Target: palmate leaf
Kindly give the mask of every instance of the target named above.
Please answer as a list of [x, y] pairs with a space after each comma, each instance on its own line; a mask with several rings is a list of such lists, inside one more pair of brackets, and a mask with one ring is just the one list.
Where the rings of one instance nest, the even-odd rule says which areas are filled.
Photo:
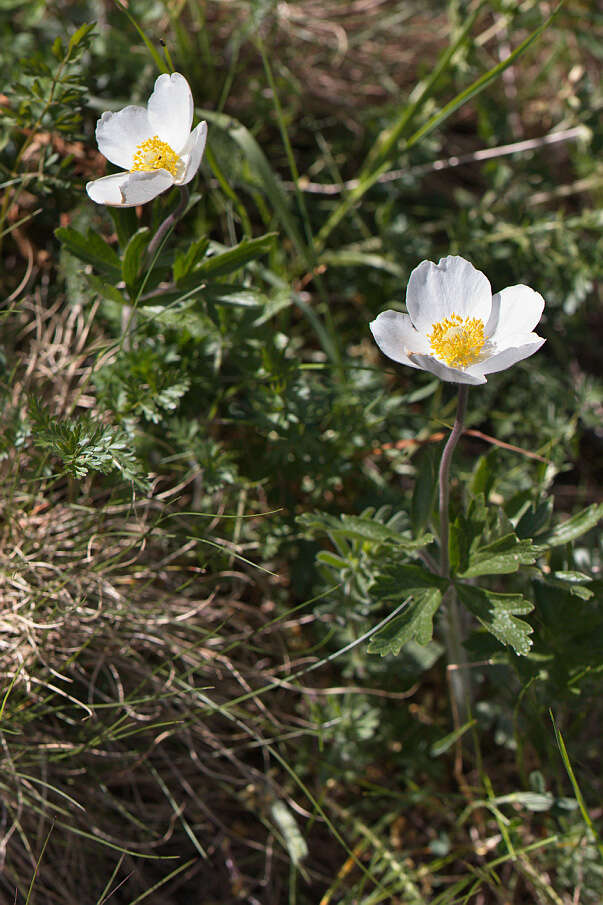
[[418, 538], [413, 538], [400, 532], [396, 517], [392, 518], [385, 524], [371, 513], [367, 512], [360, 516], [356, 516], [344, 514], [338, 517], [325, 513], [316, 512], [303, 514], [297, 520], [314, 534], [328, 534], [335, 537], [357, 542], [365, 542], [375, 545], [386, 545], [402, 547], [406, 550], [418, 549], [428, 545], [433, 539], [433, 535], [425, 534]]
[[535, 562], [539, 549], [533, 545], [530, 540], [519, 540], [515, 534], [511, 532], [485, 545], [469, 551], [469, 563], [467, 568], [458, 573], [460, 577], [471, 578], [484, 575], [505, 574], [516, 572], [521, 565]]
[[460, 600], [478, 619], [482, 625], [502, 643], [513, 647], [517, 655], [524, 655], [530, 652], [532, 642], [529, 636], [532, 632], [532, 626], [520, 619], [516, 618], [518, 614], [525, 614], [533, 610], [534, 605], [520, 594], [505, 594], [478, 587], [458, 583], [456, 587]]
[[393, 619], [382, 629], [371, 638], [367, 652], [384, 656], [391, 654], [397, 656], [405, 645], [413, 639], [425, 647], [433, 638], [433, 618], [442, 600], [442, 593], [436, 588], [416, 589], [409, 598], [407, 606], [401, 614]]

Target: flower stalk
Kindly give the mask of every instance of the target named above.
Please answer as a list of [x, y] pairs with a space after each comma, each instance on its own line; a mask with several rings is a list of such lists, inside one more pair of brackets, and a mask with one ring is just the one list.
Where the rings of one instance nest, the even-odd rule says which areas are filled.
[[[466, 666], [462, 643], [463, 632], [455, 587], [451, 584], [444, 595], [445, 633], [453, 714], [457, 727], [464, 724], [469, 716], [471, 698], [470, 677]], [[459, 390], [455, 422], [443, 452], [440, 464], [439, 475], [440, 560], [440, 575], [445, 578], [450, 578], [449, 542], [449, 515], [450, 467], [454, 451], [463, 432], [469, 388], [467, 384], [459, 384]]]
[[188, 186], [184, 185], [179, 186], [181, 196], [178, 205], [174, 209], [161, 223], [149, 244], [147, 251], [147, 259], [152, 262], [161, 245], [164, 238], [169, 230], [174, 227], [177, 222], [184, 213], [189, 200], [189, 193]]

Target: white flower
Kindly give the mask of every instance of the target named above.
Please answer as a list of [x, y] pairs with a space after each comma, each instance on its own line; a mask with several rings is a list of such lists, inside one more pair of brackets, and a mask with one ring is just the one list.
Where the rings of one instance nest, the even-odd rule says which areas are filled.
[[193, 114], [193, 99], [187, 80], [179, 73], [159, 75], [146, 108], [132, 105], [127, 106], [117, 113], [104, 112], [97, 123], [96, 134], [99, 150], [111, 163], [124, 168], [125, 172], [107, 176], [86, 184], [86, 191], [93, 201], [111, 206], [130, 207], [146, 203], [174, 185], [183, 185], [191, 181], [200, 166], [207, 138], [207, 123], [202, 121], [191, 133]]
[[370, 325], [374, 338], [382, 352], [394, 361], [430, 372], [445, 381], [470, 384], [486, 383], [485, 375], [503, 370], [536, 352], [546, 340], [533, 332], [543, 312], [544, 300], [539, 293], [524, 285], [511, 286], [493, 295], [488, 278], [460, 256], [447, 256], [436, 265], [425, 260], [412, 271], [407, 288], [406, 303], [409, 314], [388, 310], [380, 314]]

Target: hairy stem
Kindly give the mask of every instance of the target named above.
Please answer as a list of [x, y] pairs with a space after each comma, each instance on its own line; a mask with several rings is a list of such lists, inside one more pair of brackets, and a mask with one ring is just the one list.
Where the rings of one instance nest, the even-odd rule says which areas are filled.
[[[169, 230], [173, 228], [186, 209], [189, 198], [189, 191], [187, 185], [179, 186], [181, 195], [176, 208], [163, 220], [149, 244], [146, 255], [147, 263], [151, 266]], [[131, 348], [131, 336], [136, 326], [136, 307], [144, 287], [141, 288], [133, 305], [124, 305], [122, 309], [122, 329], [121, 346], [126, 349]]]
[[[451, 701], [455, 722], [459, 725], [466, 723], [470, 706], [470, 680], [464, 659], [462, 644], [462, 628], [455, 588], [451, 585], [445, 594], [444, 601], [446, 619], [445, 634], [450, 679]], [[445, 578], [450, 578], [449, 545], [449, 492], [450, 488], [449, 473], [454, 450], [463, 432], [468, 394], [468, 385], [460, 383], [455, 421], [442, 455], [439, 472], [440, 559], [440, 575]]]
[[189, 198], [189, 191], [187, 185], [179, 186], [181, 195], [179, 203], [173, 211], [166, 217], [157, 230], [147, 249], [147, 256], [149, 260], [152, 260], [157, 252], [166, 234], [176, 223], [185, 211]]

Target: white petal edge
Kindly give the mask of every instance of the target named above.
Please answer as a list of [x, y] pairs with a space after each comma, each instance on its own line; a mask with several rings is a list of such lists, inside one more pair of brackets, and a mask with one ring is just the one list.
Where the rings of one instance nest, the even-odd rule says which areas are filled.
[[173, 177], [165, 169], [148, 172], [126, 172], [110, 175], [86, 184], [86, 190], [90, 198], [97, 203], [118, 207], [132, 207], [146, 203], [164, 191], [170, 188], [174, 183]]
[[108, 112], [103, 113], [96, 126], [96, 138], [100, 152], [112, 163], [127, 170], [132, 167], [135, 152], [138, 145], [153, 135], [146, 108], [137, 106], [131, 105], [116, 113]]
[[[499, 372], [508, 368], [516, 363], [529, 357], [539, 350], [546, 340], [534, 333], [515, 337], [517, 343], [512, 345], [483, 362], [479, 366], [480, 371], [485, 374]], [[529, 337], [535, 338], [526, 343], [525, 339]], [[525, 342], [519, 342], [520, 339]]]
[[495, 341], [497, 336], [511, 334], [530, 333], [538, 323], [542, 315], [545, 304], [543, 297], [537, 292], [526, 285], [518, 284], [504, 289], [493, 296], [492, 303], [492, 311], [485, 330], [486, 335]]
[[157, 196], [171, 187], [174, 183], [174, 178], [167, 170], [161, 169], [148, 172], [142, 171], [130, 173], [121, 190], [123, 197], [123, 206], [130, 207], [144, 204], [152, 200]]
[[473, 385], [480, 385], [486, 383], [486, 378], [480, 373], [470, 373], [461, 369], [453, 368], [446, 365], [431, 356], [427, 355], [418, 354], [412, 356], [418, 367], [431, 373], [440, 379], [447, 382], [468, 384]]
[[186, 184], [192, 180], [200, 166], [205, 148], [207, 136], [207, 123], [204, 121], [197, 125], [191, 134], [182, 155], [182, 159], [185, 166], [185, 170], [183, 178], [177, 184]]
[[396, 362], [416, 368], [420, 368], [420, 365], [411, 360], [409, 355], [419, 352], [427, 352], [428, 346], [426, 338], [417, 332], [413, 326], [409, 316], [393, 310], [387, 310], [380, 314], [369, 325], [374, 338], [381, 351], [388, 357]]
[[176, 72], [170, 75], [162, 74], [156, 80], [153, 93], [149, 99], [147, 107], [150, 122], [154, 130], [153, 134], [169, 144], [174, 151], [180, 155], [185, 147], [190, 134], [193, 117], [193, 100], [190, 88], [186, 79], [181, 74]]
[[431, 331], [433, 325], [455, 313], [461, 317], [476, 317], [486, 323], [490, 317], [492, 301], [491, 287], [487, 277], [469, 262], [459, 256], [449, 256], [441, 259], [437, 266], [430, 261], [423, 261], [411, 273], [408, 284], [406, 298], [406, 305], [413, 324], [419, 332], [428, 335]]
[[86, 191], [89, 196], [94, 202], [111, 206], [123, 206], [123, 198], [121, 189], [128, 179], [129, 173], [118, 173], [101, 178], [86, 184]]

